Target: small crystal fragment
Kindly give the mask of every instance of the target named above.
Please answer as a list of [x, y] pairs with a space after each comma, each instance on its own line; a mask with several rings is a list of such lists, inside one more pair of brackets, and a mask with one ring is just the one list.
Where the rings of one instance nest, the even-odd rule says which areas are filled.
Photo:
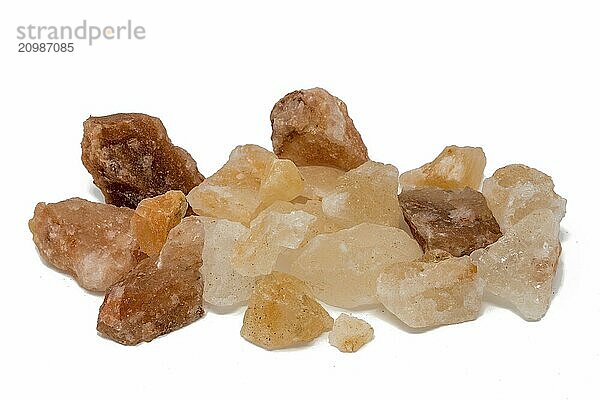
[[205, 241], [202, 255], [203, 263], [201, 270], [204, 280], [204, 290], [203, 297], [206, 302], [218, 306], [230, 306], [247, 302], [254, 286], [255, 278], [241, 275], [236, 272], [233, 267], [234, 248], [240, 239], [249, 235], [249, 229], [240, 223], [226, 220], [202, 217], [205, 229]]
[[78, 198], [73, 198], [56, 203], [50, 204], [40, 203], [36, 206], [33, 218], [29, 222], [29, 228], [33, 235], [33, 239], [43, 259], [51, 265], [72, 275], [81, 286], [91, 291], [103, 291], [118, 280], [144, 258], [129, 230], [129, 224], [133, 214], [133, 210], [100, 203], [94, 203]]
[[376, 281], [379, 274], [385, 266], [401, 261], [414, 260], [422, 255], [419, 245], [401, 229], [364, 223], [354, 227], [329, 234], [318, 235], [307, 244], [300, 255], [286, 272], [293, 274], [307, 283], [317, 298], [331, 305], [350, 308], [377, 303], [376, 294]]
[[407, 189], [423, 187], [436, 187], [444, 189], [457, 189], [469, 187], [475, 190], [479, 189], [483, 177], [483, 173], [486, 163], [486, 157], [481, 147], [469, 147], [447, 146], [433, 161], [413, 170], [401, 174], [400, 179], [400, 186]]
[[483, 282], [477, 273], [477, 267], [468, 256], [457, 258], [442, 250], [434, 250], [426, 253], [420, 260], [397, 263], [384, 268], [378, 279], [377, 286], [377, 295], [382, 304], [408, 326], [415, 328], [427, 328], [441, 325], [458, 323], [476, 319], [480, 312], [483, 292]]
[[322, 166], [306, 166], [298, 168], [304, 181], [304, 190], [301, 195], [305, 198], [319, 200], [335, 192], [337, 181], [344, 173], [344, 171], [337, 168]]
[[286, 95], [275, 104], [270, 116], [272, 128], [272, 140], [274, 152], [278, 157], [290, 159], [298, 166], [315, 165], [335, 167], [346, 171], [357, 167], [368, 160], [367, 149], [348, 114], [347, 108], [344, 102], [320, 88], [295, 91]]
[[245, 276], [252, 276], [265, 275], [271, 272], [276, 265], [277, 259], [284, 249], [296, 249], [302, 244], [309, 231], [310, 225], [316, 221], [316, 217], [304, 211], [279, 212], [269, 208], [252, 221], [249, 234], [241, 238], [234, 247], [234, 270], [238, 273]]
[[204, 233], [203, 225], [200, 217], [192, 216], [183, 219], [181, 223], [171, 230], [158, 258], [152, 257], [143, 261], [123, 278], [108, 289], [98, 317], [97, 330], [109, 338], [124, 345], [134, 345], [144, 341], [150, 341], [159, 336], [174, 331], [200, 318], [204, 313], [202, 306], [203, 280], [200, 272]]
[[106, 203], [134, 208], [145, 198], [157, 196], [171, 190], [180, 190], [187, 193], [205, 179], [199, 172], [195, 160], [183, 149], [172, 144], [160, 119], [143, 114], [115, 114], [101, 117], [90, 117], [84, 123], [84, 134], [82, 144], [82, 159], [83, 163], [92, 176], [96, 185], [103, 193]]
[[338, 179], [334, 192], [323, 198], [323, 211], [328, 216], [355, 225], [365, 222], [399, 228], [401, 215], [397, 197], [398, 193], [398, 171], [394, 166], [370, 161], [368, 161], [357, 168], [349, 171]]
[[312, 298], [310, 291], [302, 281], [285, 273], [275, 272], [258, 279], [255, 289], [252, 293], [241, 330], [241, 336], [252, 343], [269, 350], [284, 348], [307, 343], [331, 329], [333, 324], [333, 320], [322, 306]]
[[484, 181], [482, 191], [487, 200], [489, 206], [499, 224], [502, 231], [506, 231], [531, 212], [540, 209], [547, 208], [552, 210], [558, 222], [564, 217], [566, 208], [566, 200], [554, 192], [554, 184], [551, 177], [538, 170], [522, 165], [517, 164], [503, 167], [497, 170], [492, 176]]
[[342, 313], [335, 321], [332, 329], [328, 336], [329, 342], [331, 345], [337, 348], [342, 352], [356, 352], [367, 343], [372, 340], [374, 332], [373, 328], [364, 320]]
[[501, 235], [499, 227], [491, 212], [488, 208], [485, 199], [482, 194], [470, 188], [446, 190], [435, 188], [423, 188], [421, 189], [403, 190], [398, 198], [406, 221], [413, 235], [424, 250], [440, 249], [448, 252], [457, 257], [469, 254], [473, 251], [495, 242]]
[[164, 194], [155, 197], [144, 199], [139, 203], [131, 220], [131, 230], [142, 251], [149, 255], [157, 255], [160, 251], [166, 240], [168, 234], [171, 229], [181, 222], [186, 213], [188, 205], [184, 193], [180, 191], [169, 191]]
[[556, 218], [556, 210], [540, 209], [529, 214], [507, 230], [504, 236], [495, 243], [484, 249], [475, 251], [471, 256], [478, 268], [480, 274], [486, 283], [486, 290], [512, 303], [526, 320], [539, 320], [544, 316], [549, 306], [552, 295], [552, 283], [557, 270], [561, 249], [559, 238], [559, 223]]
[[302, 179], [296, 167], [290, 161], [277, 160], [274, 154], [256, 145], [237, 146], [232, 152], [227, 163], [217, 172], [191, 191], [187, 198], [195, 213], [200, 215], [240, 222], [246, 225], [263, 209], [267, 208], [271, 203], [277, 200], [288, 201], [298, 196], [303, 190]]

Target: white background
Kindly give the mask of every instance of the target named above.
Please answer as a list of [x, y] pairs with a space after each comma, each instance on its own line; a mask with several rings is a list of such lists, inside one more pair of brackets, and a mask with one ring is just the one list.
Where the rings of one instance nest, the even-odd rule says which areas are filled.
[[[593, 1], [512, 1], [312, 2], [205, 2], [48, 1], [3, 3], [0, 7], [2, 139], [2, 283], [0, 293], [0, 398], [123, 398], [128, 397], [199, 398], [425, 398], [500, 399], [512, 398], [599, 399], [598, 376], [600, 369], [600, 267], [597, 260], [598, 190], [596, 136], [600, 131], [600, 3]], [[567, 215], [562, 224], [563, 254], [557, 281], [557, 292], [546, 318], [536, 323], [526, 322], [509, 310], [488, 304], [477, 321], [412, 334], [381, 310], [356, 312], [375, 327], [375, 340], [355, 354], [343, 354], [327, 344], [325, 334], [310, 346], [287, 351], [267, 352], [244, 341], [239, 335], [244, 310], [221, 316], [210, 309], [206, 317], [179, 331], [138, 347], [124, 347], [96, 335], [95, 324], [102, 297], [84, 292], [72, 279], [45, 266], [38, 257], [26, 224], [37, 201], [55, 202], [75, 195], [98, 201], [98, 194], [80, 160], [81, 123], [89, 116], [123, 112], [142, 112], [161, 117], [173, 141], [190, 151], [207, 177], [223, 164], [234, 145], [251, 142], [270, 147], [269, 113], [274, 103], [290, 90], [321, 86], [343, 99], [374, 160], [392, 163], [402, 171], [421, 165], [449, 144], [483, 146], [488, 158], [486, 176], [505, 164], [523, 162], [553, 176], [557, 192], [568, 199]], [[98, 41], [92, 46], [77, 41], [74, 54], [18, 54], [17, 25], [79, 25], [84, 18], [94, 25], [120, 25], [130, 19], [146, 28], [147, 38], [141, 41]]]

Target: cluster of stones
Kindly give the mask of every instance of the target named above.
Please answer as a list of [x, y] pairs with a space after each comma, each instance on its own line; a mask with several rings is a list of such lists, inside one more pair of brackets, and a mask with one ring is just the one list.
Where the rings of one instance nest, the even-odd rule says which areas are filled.
[[106, 205], [75, 198], [51, 204], [39, 203], [28, 225], [41, 256], [49, 264], [72, 275], [83, 288], [106, 294], [96, 323], [99, 333], [126, 346], [150, 340], [194, 322], [205, 313], [204, 302], [217, 307], [247, 305], [240, 336], [265, 349], [279, 349], [308, 343], [328, 331], [330, 343], [343, 352], [354, 352], [374, 337], [370, 324], [343, 312], [335, 321], [320, 302], [349, 309], [384, 306], [410, 328], [427, 328], [477, 319], [485, 290], [510, 301], [526, 320], [539, 320], [548, 310], [560, 252], [559, 223], [565, 213], [566, 201], [555, 193], [551, 177], [523, 165], [504, 166], [482, 183], [486, 158], [481, 148], [448, 146], [431, 162], [400, 175], [395, 166], [370, 160], [365, 146], [343, 102], [320, 88], [292, 92], [277, 102], [271, 113], [273, 152], [253, 144], [235, 147], [225, 165], [205, 180], [188, 152], [172, 144], [160, 119], [141, 114], [122, 114], [90, 118], [83, 124], [82, 161], [105, 197]]

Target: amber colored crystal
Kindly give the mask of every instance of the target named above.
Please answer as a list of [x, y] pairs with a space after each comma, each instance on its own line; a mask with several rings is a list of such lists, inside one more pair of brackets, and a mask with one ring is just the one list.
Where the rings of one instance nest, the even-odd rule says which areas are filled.
[[99, 313], [97, 327], [98, 331], [114, 341], [127, 345], [134, 345], [144, 341], [150, 341], [159, 336], [183, 327], [201, 317], [204, 313], [202, 306], [203, 282], [200, 270], [202, 263], [202, 254], [204, 238], [203, 223], [199, 217], [192, 216], [186, 218], [170, 232], [158, 258], [154, 257], [144, 260], [123, 278], [108, 289]]
[[328, 339], [330, 344], [342, 352], [357, 352], [360, 348], [373, 339], [374, 331], [370, 324], [363, 320], [344, 313], [342, 313], [335, 321], [332, 329], [329, 333]]
[[322, 306], [312, 298], [310, 291], [302, 281], [285, 273], [274, 272], [259, 279], [251, 296], [244, 318], [241, 334], [244, 338], [254, 344], [269, 350], [278, 349], [308, 343], [325, 332], [332, 330], [333, 320]]
[[319, 88], [291, 92], [278, 101], [271, 112], [272, 140], [274, 152], [278, 157], [290, 159], [298, 166], [315, 165], [335, 167], [346, 171], [357, 167], [368, 160], [367, 149], [348, 114], [346, 104], [338, 98]]
[[136, 208], [141, 200], [159, 195], [171, 190], [180, 190], [186, 194], [205, 179], [198, 171], [195, 160], [183, 149], [172, 144], [160, 119], [143, 114], [130, 113], [88, 118], [84, 123], [84, 133], [82, 143], [82, 161], [93, 178], [94, 182], [102, 192], [108, 204]]
[[142, 251], [149, 255], [157, 255], [160, 251], [166, 240], [169, 231], [179, 223], [186, 214], [188, 204], [185, 195], [180, 191], [170, 191], [166, 193], [155, 197], [142, 200], [136, 209], [134, 214], [131, 219], [131, 230]]
[[33, 235], [33, 239], [42, 258], [49, 264], [72, 275], [81, 286], [91, 291], [104, 291], [135, 266], [144, 257], [129, 230], [129, 224], [134, 212], [127, 208], [92, 202], [78, 198], [73, 198], [52, 204], [40, 203], [36, 206], [33, 218], [29, 222], [29, 227]]
[[488, 207], [482, 194], [470, 188], [446, 190], [435, 188], [421, 188], [423, 189], [403, 190], [398, 198], [406, 221], [414, 237], [419, 243], [424, 251], [436, 249], [444, 250], [457, 257], [469, 254], [473, 251], [495, 242], [501, 235], [499, 226]]

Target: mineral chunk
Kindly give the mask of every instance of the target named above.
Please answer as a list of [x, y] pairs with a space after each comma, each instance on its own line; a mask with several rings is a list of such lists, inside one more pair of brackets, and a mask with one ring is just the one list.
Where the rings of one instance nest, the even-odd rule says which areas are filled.
[[278, 257], [284, 249], [295, 249], [299, 247], [309, 232], [310, 225], [316, 221], [316, 217], [304, 211], [279, 212], [269, 208], [261, 213], [257, 218], [252, 221], [249, 234], [243, 237], [234, 247], [234, 269], [237, 273], [247, 276], [265, 275], [271, 272], [276, 264]]
[[401, 262], [385, 267], [377, 280], [377, 295], [382, 304], [408, 326], [415, 328], [427, 328], [441, 325], [458, 323], [476, 319], [480, 312], [483, 292], [483, 281], [478, 277], [476, 264], [467, 256], [457, 258], [442, 250], [435, 250], [426, 253], [421, 259], [415, 261]]
[[121, 280], [109, 288], [99, 312], [97, 330], [114, 341], [127, 345], [134, 345], [144, 341], [150, 341], [159, 336], [183, 327], [201, 317], [204, 313], [202, 306], [203, 280], [200, 272], [204, 233], [203, 224], [199, 217], [192, 216], [186, 218], [177, 226], [171, 230], [158, 258], [148, 258], [132, 270]]
[[306, 166], [298, 168], [304, 181], [304, 190], [301, 195], [306, 198], [319, 200], [334, 192], [337, 184], [337, 180], [343, 175], [344, 171], [337, 168], [321, 166]]
[[181, 222], [186, 213], [188, 205], [184, 194], [180, 191], [168, 191], [167, 193], [155, 197], [142, 200], [136, 209], [134, 214], [131, 219], [131, 230], [142, 251], [149, 255], [157, 255], [160, 251], [166, 240], [168, 234], [171, 229]]
[[354, 227], [329, 234], [318, 235], [309, 242], [289, 269], [290, 273], [305, 281], [313, 291], [316, 297], [331, 305], [350, 308], [377, 303], [376, 294], [376, 281], [379, 274], [385, 266], [401, 261], [413, 260], [421, 256], [422, 252], [417, 242], [401, 229], [365, 223]]
[[468, 187], [478, 190], [481, 184], [483, 177], [483, 173], [486, 163], [486, 157], [481, 147], [467, 147], [447, 146], [433, 161], [413, 170], [403, 173], [400, 177], [400, 184], [403, 188], [436, 187], [444, 189], [458, 189]]
[[235, 272], [233, 265], [234, 248], [240, 239], [249, 235], [249, 229], [240, 223], [221, 219], [203, 218], [205, 233], [205, 241], [202, 255], [203, 263], [201, 270], [204, 280], [204, 301], [217, 306], [230, 306], [247, 302], [254, 286], [255, 278], [244, 276]]
[[435, 188], [421, 188], [423, 189], [403, 190], [399, 197], [399, 201], [406, 221], [413, 235], [424, 251], [436, 249], [444, 250], [457, 257], [469, 254], [473, 251], [495, 242], [501, 235], [499, 226], [487, 206], [486, 201], [482, 194], [470, 188], [446, 190]]
[[72, 275], [81, 286], [91, 291], [103, 291], [118, 280], [145, 257], [140, 251], [129, 230], [129, 225], [134, 210], [103, 204], [90, 202], [79, 198], [72, 198], [67, 200], [52, 204], [40, 203], [36, 206], [33, 218], [29, 222], [29, 227], [33, 235], [33, 239], [42, 258], [51, 265]]
[[329, 343], [342, 352], [355, 352], [368, 342], [372, 340], [374, 332], [373, 328], [364, 320], [343, 313], [334, 321], [333, 328], [329, 334]]
[[274, 154], [256, 145], [237, 146], [232, 152], [227, 163], [217, 172], [191, 191], [188, 195], [188, 200], [196, 214], [206, 216], [240, 222], [246, 225], [263, 209], [268, 207], [271, 203], [277, 200], [288, 201], [298, 196], [303, 190], [302, 179], [296, 167], [289, 161], [277, 160]]
[[322, 306], [314, 300], [305, 284], [297, 278], [281, 272], [274, 272], [259, 279], [250, 299], [248, 308], [244, 316], [244, 320], [241, 332], [242, 337], [254, 344], [269, 350], [278, 349], [308, 343], [325, 332], [332, 330], [333, 320]]
[[558, 222], [564, 217], [566, 208], [566, 200], [555, 193], [552, 178], [542, 172], [524, 165], [509, 165], [499, 169], [489, 178], [484, 181], [482, 190], [490, 208], [498, 222], [503, 233], [531, 212], [540, 209], [547, 208], [553, 211], [555, 218]]
[[526, 320], [539, 320], [544, 316], [549, 306], [552, 294], [552, 282], [555, 276], [561, 251], [559, 239], [559, 223], [556, 218], [555, 210], [545, 209], [540, 209], [529, 214], [507, 230], [503, 237], [487, 248], [475, 251], [471, 256], [478, 267], [478, 271], [486, 283], [486, 290], [511, 302]]
[[157, 118], [142, 114], [115, 114], [107, 116], [88, 118], [84, 123], [84, 132], [82, 144], [82, 161], [103, 194], [107, 203], [134, 208], [145, 198], [157, 196], [171, 190], [180, 190], [187, 193], [205, 179], [199, 172], [194, 159], [183, 149], [172, 144], [161, 121]]
[[290, 159], [298, 166], [317, 165], [335, 167], [346, 171], [357, 167], [368, 160], [367, 149], [348, 114], [347, 108], [344, 102], [320, 88], [295, 91], [288, 94], [276, 103], [271, 113], [272, 136], [271, 137], [275, 154], [280, 157]]
[[339, 178], [334, 192], [323, 198], [323, 210], [326, 215], [355, 225], [365, 222], [394, 227], [399, 227], [401, 218], [397, 195], [398, 195], [398, 171], [394, 166], [371, 161], [367, 161], [359, 167], [348, 172]]

